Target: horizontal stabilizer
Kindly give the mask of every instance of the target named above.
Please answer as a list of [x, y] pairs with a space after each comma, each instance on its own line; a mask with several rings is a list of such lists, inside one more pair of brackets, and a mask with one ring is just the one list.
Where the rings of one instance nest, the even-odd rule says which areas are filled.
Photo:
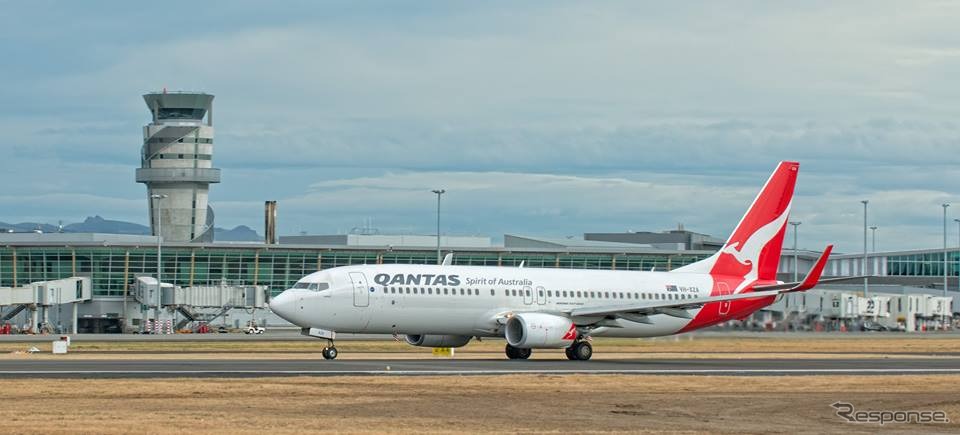
[[817, 284], [825, 282], [848, 280], [852, 278], [847, 277], [836, 279], [831, 279], [821, 280], [820, 278], [833, 247], [833, 245], [828, 245], [804, 280], [798, 283], [789, 283], [770, 285], [760, 285], [753, 287], [754, 291], [781, 290], [784, 292], [792, 292], [808, 290], [814, 288]]

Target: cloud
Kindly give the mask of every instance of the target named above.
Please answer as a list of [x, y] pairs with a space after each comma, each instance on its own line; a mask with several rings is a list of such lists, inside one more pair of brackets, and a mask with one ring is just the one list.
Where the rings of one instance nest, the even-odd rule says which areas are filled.
[[[960, 95], [954, 79], [960, 74], [960, 36], [954, 31], [960, 8], [952, 2], [917, 2], [905, 9], [899, 2], [779, 4], [758, 1], [719, 6], [713, 3], [581, 2], [454, 4], [433, 1], [416, 5], [386, 2], [340, 4], [231, 2], [230, 7], [173, 1], [154, 5], [112, 5], [110, 15], [88, 5], [20, 3], [0, 17], [0, 46], [5, 53], [0, 126], [5, 136], [0, 165], [5, 220], [94, 214], [145, 222], [144, 189], [132, 181], [147, 111], [139, 95], [159, 88], [204, 90], [215, 94], [216, 166], [223, 167], [223, 183], [210, 188], [222, 225], [259, 223], [264, 199], [279, 199], [291, 231], [327, 232], [348, 229], [368, 217], [397, 231], [428, 232], [432, 226], [429, 189], [441, 183], [450, 188], [451, 232], [568, 235], [594, 230], [665, 229], [683, 221], [689, 228], [725, 235], [778, 159], [799, 160], [803, 165], [795, 212], [803, 221], [801, 244], [838, 240], [849, 251], [857, 248], [859, 200], [868, 197], [886, 246], [921, 247], [937, 244], [939, 203], [955, 199], [960, 128], [954, 118]], [[176, 21], [175, 31], [144, 30]]]

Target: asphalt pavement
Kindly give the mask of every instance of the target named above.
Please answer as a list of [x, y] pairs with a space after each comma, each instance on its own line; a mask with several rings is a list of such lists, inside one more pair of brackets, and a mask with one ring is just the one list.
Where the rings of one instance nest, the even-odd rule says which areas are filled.
[[381, 376], [446, 375], [560, 374], [565, 375], [614, 374], [641, 375], [705, 375], [772, 376], [932, 374], [960, 374], [960, 358], [945, 358], [753, 359], [600, 359], [588, 361], [571, 361], [560, 359], [505, 360], [473, 359], [365, 360], [361, 359], [327, 360], [262, 359], [92, 360], [64, 359], [0, 360], [0, 378], [160, 378], [183, 377], [236, 377], [377, 375]]

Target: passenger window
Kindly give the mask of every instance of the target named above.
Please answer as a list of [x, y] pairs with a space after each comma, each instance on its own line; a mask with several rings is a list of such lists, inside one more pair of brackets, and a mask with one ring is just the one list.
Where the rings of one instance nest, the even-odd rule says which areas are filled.
[[462, 297], [465, 293], [465, 290], [461, 288], [460, 290], [460, 294]]
[[550, 297], [552, 297], [552, 291], [550, 290], [547, 291], [547, 296]]
[[610, 296], [609, 292], [604, 292], [604, 297], [606, 298], [610, 298]]
[[529, 289], [527, 289], [526, 291], [525, 289], [525, 294], [526, 296], [530, 296], [531, 294]]
[[495, 291], [494, 289], [490, 289], [490, 294], [491, 296], [495, 296]]
[[619, 298], [623, 299], [624, 297], [624, 293], [620, 292], [622, 293], [619, 293]]
[[582, 295], [581, 291], [577, 291], [576, 294], [578, 298], [582, 297]]

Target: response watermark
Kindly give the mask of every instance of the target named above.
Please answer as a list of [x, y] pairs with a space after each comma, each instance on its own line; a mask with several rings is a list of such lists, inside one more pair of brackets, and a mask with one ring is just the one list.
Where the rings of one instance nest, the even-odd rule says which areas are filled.
[[836, 410], [836, 415], [850, 423], [867, 424], [875, 424], [882, 425], [894, 423], [907, 424], [944, 424], [951, 423], [945, 411], [939, 410], [912, 410], [908, 411], [894, 410], [857, 410], [853, 404], [839, 401], [829, 405]]

